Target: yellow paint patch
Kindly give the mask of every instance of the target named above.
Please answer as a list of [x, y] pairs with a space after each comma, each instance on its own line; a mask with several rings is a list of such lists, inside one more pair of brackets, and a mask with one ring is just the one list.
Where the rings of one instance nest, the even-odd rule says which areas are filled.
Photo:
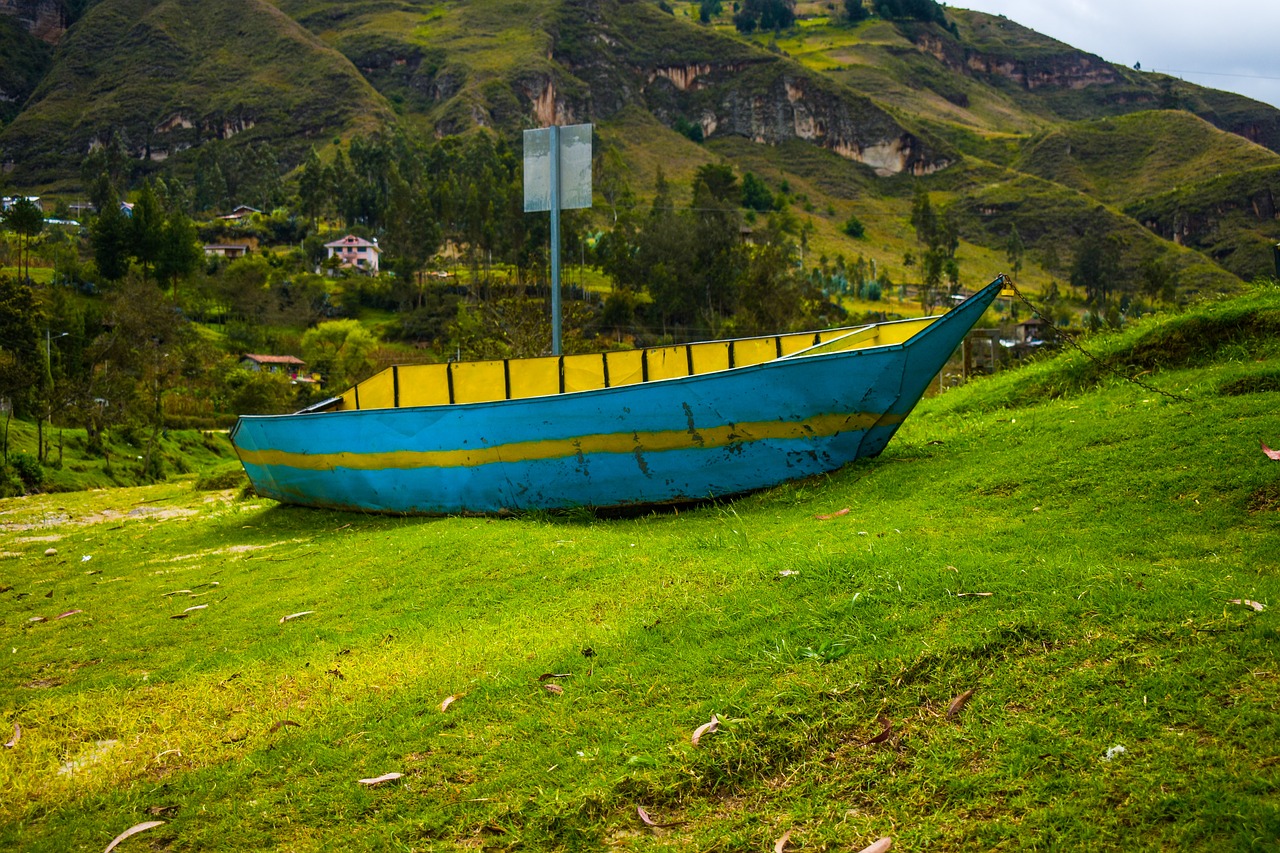
[[515, 442], [497, 446], [435, 451], [343, 452], [310, 454], [268, 449], [256, 450], [241, 449], [240, 456], [245, 465], [280, 466], [311, 470], [330, 470], [340, 467], [358, 470], [470, 467], [498, 462], [519, 463], [602, 453], [656, 452], [689, 448], [713, 449], [737, 443], [770, 439], [825, 438], [844, 432], [867, 429], [876, 424], [901, 423], [902, 416], [882, 416], [866, 413], [821, 415], [799, 422], [766, 421], [711, 427], [706, 429], [598, 434], [571, 438]]

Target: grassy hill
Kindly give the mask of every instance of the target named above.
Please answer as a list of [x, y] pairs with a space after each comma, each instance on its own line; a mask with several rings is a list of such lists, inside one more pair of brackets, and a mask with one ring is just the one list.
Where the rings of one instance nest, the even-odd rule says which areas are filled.
[[[0, 709], [10, 748], [0, 750], [0, 844], [19, 850], [99, 849], [127, 827], [160, 820], [129, 844], [216, 850], [291, 849], [768, 849], [789, 832], [789, 849], [858, 849], [884, 836], [901, 849], [1247, 850], [1280, 844], [1280, 732], [1275, 673], [1280, 466], [1259, 452], [1259, 439], [1274, 445], [1280, 294], [1274, 286], [1088, 342], [1098, 358], [1179, 398], [1136, 387], [1069, 353], [925, 401], [880, 459], [717, 506], [608, 521], [583, 514], [429, 520], [299, 510], [225, 493], [196, 494], [187, 483], [3, 502], [0, 611], [12, 651], [0, 658]], [[402, 776], [372, 787], [360, 783], [391, 772]], [[715, 714], [719, 728], [690, 739]]]
[[[625, 182], [639, 205], [650, 197], [658, 167], [686, 193], [697, 167], [719, 160], [763, 176], [811, 227], [816, 255], [868, 256], [903, 281], [912, 275], [902, 258], [917, 249], [908, 219], [915, 186], [961, 202], [967, 214], [958, 258], [965, 283], [985, 281], [1001, 267], [1011, 223], [1036, 237], [1022, 277], [1033, 290], [1067, 277], [1079, 236], [1099, 220], [1121, 239], [1126, 275], [1161, 256], [1184, 274], [1182, 293], [1220, 292], [1273, 269], [1267, 242], [1277, 239], [1265, 205], [1253, 204], [1280, 148], [1280, 110], [1236, 96], [1109, 63], [1001, 17], [947, 7], [948, 27], [874, 19], [850, 28], [829, 17], [821, 4], [801, 4], [804, 16], [790, 32], [740, 35], [726, 12], [704, 27], [688, 3], [666, 10], [647, 0], [508, 0], [438, 3], [425, 0], [251, 0], [195, 5], [174, 0], [102, 0], [75, 22], [45, 66], [32, 61], [34, 93], [0, 135], [0, 157], [15, 164], [9, 180], [16, 186], [83, 194], [78, 163], [91, 146], [118, 133], [133, 159], [134, 181], [157, 174], [189, 182], [202, 144], [227, 137], [231, 146], [263, 145], [285, 172], [313, 145], [332, 161], [332, 141], [394, 127], [420, 138], [490, 128], [517, 144], [521, 129], [551, 122], [594, 122], [605, 171]], [[841, 231], [850, 213], [866, 222], [871, 239], [854, 240]], [[9, 33], [0, 49], [46, 50]], [[596, 227], [608, 227], [612, 213], [596, 210]]]
[[[1046, 133], [1026, 143], [1011, 168], [1061, 183], [1109, 204], [1120, 206], [1205, 180], [1205, 176], [1226, 171], [1236, 172], [1280, 165], [1280, 155], [1235, 135], [1224, 133], [1187, 112], [1169, 111], [1135, 113], [1120, 117], [1074, 123]], [[1175, 147], [1167, 142], [1173, 139], [1179, 140]]]
[[2, 133], [6, 156], [22, 164], [24, 183], [51, 183], [77, 176], [79, 163], [92, 147], [119, 133], [128, 151], [143, 160], [160, 162], [204, 141], [236, 137], [242, 145], [268, 139], [299, 159], [303, 146], [357, 129], [369, 131], [391, 120], [391, 110], [359, 73], [341, 56], [263, 0], [238, 0], [215, 4], [194, 4], [165, 0], [106, 0], [95, 5], [61, 42], [51, 68], [26, 107]]

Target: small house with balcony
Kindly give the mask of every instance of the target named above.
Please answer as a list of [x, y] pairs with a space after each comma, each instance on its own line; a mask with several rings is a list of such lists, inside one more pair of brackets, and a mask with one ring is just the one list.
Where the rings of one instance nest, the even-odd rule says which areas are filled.
[[325, 244], [329, 258], [338, 258], [340, 267], [351, 268], [372, 274], [379, 272], [379, 262], [380, 248], [375, 241], [369, 241], [353, 235], [347, 235], [340, 239]]

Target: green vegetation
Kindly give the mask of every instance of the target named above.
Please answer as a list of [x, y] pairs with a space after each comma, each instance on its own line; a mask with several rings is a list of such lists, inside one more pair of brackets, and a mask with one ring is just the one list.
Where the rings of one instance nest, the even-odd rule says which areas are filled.
[[[404, 519], [292, 509], [224, 492], [198, 493], [185, 483], [6, 502], [0, 538], [0, 617], [11, 628], [0, 691], [8, 748], [0, 750], [0, 845], [23, 850], [97, 849], [141, 821], [164, 821], [128, 844], [207, 849], [455, 849], [477, 845], [553, 849], [768, 849], [787, 832], [796, 849], [858, 849], [885, 835], [903, 849], [1249, 850], [1280, 844], [1280, 729], [1274, 668], [1280, 473], [1257, 443], [1276, 443], [1273, 394], [1280, 291], [1266, 284], [1241, 299], [1142, 324], [1124, 337], [1089, 341], [1102, 358], [1138, 350], [1148, 382], [1189, 399], [1177, 402], [1060, 357], [926, 400], [880, 459], [725, 504], [610, 521], [580, 514], [494, 518]], [[714, 715], [722, 722], [693, 746], [690, 735]], [[391, 773], [404, 775], [371, 788], [358, 782]], [[636, 808], [667, 827], [648, 829]]]
[[[30, 58], [32, 96], [0, 135], [6, 185], [41, 194], [45, 221], [17, 204], [0, 231], [0, 271], [34, 286], [30, 300], [6, 293], [14, 336], [0, 342], [0, 394], [37, 433], [33, 458], [48, 463], [48, 428], [82, 431], [91, 449], [107, 448], [126, 427], [146, 436], [144, 460], [156, 478], [165, 429], [227, 427], [236, 413], [290, 411], [390, 363], [535, 354], [548, 348], [548, 219], [522, 212], [520, 130], [552, 121], [594, 123], [594, 207], [564, 217], [569, 352], [920, 314], [1006, 270], [1063, 326], [1119, 327], [1152, 311], [1241, 290], [1244, 280], [1275, 271], [1278, 112], [1229, 95], [1108, 64], [1002, 18], [920, 2], [679, 4], [530, 0], [472, 3], [299, 0], [210, 4], [105, 0], [67, 8], [77, 21], [53, 56], [5, 17], [0, 55]], [[364, 276], [330, 257], [324, 243], [349, 235], [377, 242], [382, 273]], [[299, 381], [250, 373], [238, 363], [245, 353], [301, 356], [308, 363]], [[1023, 309], [1014, 303], [996, 321], [1010, 338]], [[739, 33], [733, 14], [753, 18], [754, 33]]]

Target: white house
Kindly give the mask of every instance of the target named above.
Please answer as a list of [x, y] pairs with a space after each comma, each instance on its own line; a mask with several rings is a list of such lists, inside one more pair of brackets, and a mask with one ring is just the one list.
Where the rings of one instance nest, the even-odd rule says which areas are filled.
[[43, 207], [40, 203], [40, 197], [36, 196], [29, 196], [25, 197], [19, 196], [7, 196], [0, 199], [0, 211], [6, 212], [10, 210], [16, 203], [24, 198], [29, 202], [38, 206]]
[[375, 240], [371, 242], [352, 235], [347, 235], [341, 239], [324, 244], [329, 258], [338, 257], [342, 267], [351, 267], [371, 273], [377, 273], [379, 269], [379, 261], [380, 249]]

